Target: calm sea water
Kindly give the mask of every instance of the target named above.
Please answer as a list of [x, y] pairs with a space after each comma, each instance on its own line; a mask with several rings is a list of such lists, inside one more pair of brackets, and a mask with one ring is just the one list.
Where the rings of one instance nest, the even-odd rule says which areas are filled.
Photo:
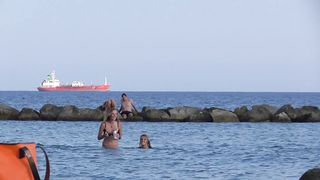
[[[277, 180], [290, 179], [297, 179], [307, 170], [316, 166], [320, 166], [320, 123], [169, 123], [123, 122], [124, 134], [119, 150], [108, 150], [101, 147], [101, 143], [97, 139], [97, 133], [99, 126], [99, 122], [72, 122], [0, 121], [0, 142], [5, 143], [28, 142], [34, 142], [43, 144], [47, 150], [51, 161], [51, 173], [52, 179], [245, 179], [273, 179]], [[158, 108], [185, 105], [199, 107], [219, 107], [231, 110], [241, 105], [268, 104], [279, 106], [290, 103], [295, 106], [310, 105], [320, 106], [319, 93], [177, 93], [131, 92], [127, 94], [136, 102], [138, 108], [149, 106]], [[80, 107], [96, 108], [105, 100], [111, 98], [119, 100], [122, 92], [98, 93], [54, 93], [32, 92], [0, 92], [0, 102], [10, 105], [18, 109], [25, 107], [31, 107], [39, 110], [45, 102], [60, 105], [72, 104]], [[151, 142], [154, 148], [149, 150], [138, 149], [139, 136], [143, 133], [147, 133], [151, 138]], [[44, 175], [45, 162], [42, 154], [39, 150], [38, 155], [39, 167], [42, 175]]]
[[[51, 161], [51, 173], [52, 179], [184, 179], [242, 179], [246, 180], [267, 179], [283, 180], [288, 179], [296, 180], [307, 170], [316, 166], [320, 166], [320, 123], [299, 124], [289, 123], [172, 123], [123, 122], [124, 134], [119, 150], [108, 150], [101, 147], [101, 143], [96, 139], [99, 122], [34, 122], [0, 121], [1, 132], [0, 137], [0, 142], [37, 142], [45, 145]], [[139, 136], [143, 133], [147, 133], [151, 138], [151, 142], [154, 148], [149, 150], [138, 149]], [[38, 151], [38, 157], [40, 169], [43, 177], [45, 164], [43, 155]]]
[[[148, 106], [158, 108], [181, 106], [190, 106], [203, 108], [206, 107], [218, 107], [226, 109], [233, 110], [237, 107], [245, 105], [250, 106], [260, 104], [268, 104], [280, 107], [285, 104], [291, 104], [296, 107], [299, 107], [305, 105], [309, 105], [320, 106], [320, 93], [250, 93], [228, 92], [127, 92], [128, 96], [134, 100], [137, 108], [141, 110], [143, 106]], [[50, 103], [58, 105], [75, 105], [79, 107], [95, 108], [101, 105], [106, 99], [115, 99], [119, 108], [120, 99], [122, 92], [110, 92], [106, 93], [92, 92], [85, 93], [81, 92], [58, 92], [54, 93], [50, 92], [42, 92], [22, 91], [12, 92], [0, 91], [0, 103], [5, 103], [14, 107], [19, 110], [26, 106], [38, 110], [46, 103]]]

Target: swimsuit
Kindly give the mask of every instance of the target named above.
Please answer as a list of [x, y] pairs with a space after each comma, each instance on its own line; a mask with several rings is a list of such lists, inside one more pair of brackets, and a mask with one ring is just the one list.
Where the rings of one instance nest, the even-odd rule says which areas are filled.
[[[112, 132], [117, 131], [115, 132], [119, 134], [119, 128], [118, 130], [119, 125], [119, 121], [117, 121], [117, 126], [116, 130], [114, 130], [110, 133], [106, 131], [107, 127], [106, 129], [106, 122], [105, 125], [105, 129], [103, 130], [105, 135], [106, 134], [109, 136], [114, 136], [114, 133]], [[110, 122], [110, 124], [111, 124], [111, 123]]]
[[120, 113], [121, 115], [126, 114], [127, 116], [131, 113], [133, 112], [128, 111], [123, 111]]

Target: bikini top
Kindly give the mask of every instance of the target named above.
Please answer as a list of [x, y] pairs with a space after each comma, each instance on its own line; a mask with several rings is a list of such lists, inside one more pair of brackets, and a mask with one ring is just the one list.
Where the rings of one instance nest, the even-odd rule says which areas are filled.
[[109, 132], [111, 133], [107, 132], [106, 128], [107, 130], [106, 123], [105, 121], [105, 127], [103, 131], [104, 131], [104, 134], [107, 134], [109, 136], [114, 136], [114, 131], [117, 131], [115, 132], [119, 134], [119, 128], [118, 130], [119, 126], [119, 121], [117, 121], [117, 128], [111, 132]]

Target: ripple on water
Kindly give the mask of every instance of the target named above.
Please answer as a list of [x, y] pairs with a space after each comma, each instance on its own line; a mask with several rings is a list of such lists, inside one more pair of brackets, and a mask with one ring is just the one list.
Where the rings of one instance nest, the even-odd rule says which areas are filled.
[[[95, 139], [99, 122], [16, 122], [0, 121], [1, 133], [0, 137], [2, 142], [38, 142], [44, 145], [49, 155], [51, 162], [52, 179], [91, 179], [213, 179], [298, 179], [302, 173], [314, 166], [319, 166], [320, 150], [319, 129], [320, 124], [274, 124], [270, 123], [254, 124], [247, 123], [243, 124], [181, 123], [151, 123], [137, 122], [133, 123], [123, 122], [124, 135], [120, 143], [120, 150], [109, 150], [101, 147], [101, 143]], [[148, 134], [151, 138], [153, 149], [147, 150], [137, 148], [139, 139], [142, 132]], [[44, 158], [40, 150], [38, 153], [39, 169], [44, 175]], [[23, 128], [24, 136], [16, 137], [16, 132], [21, 132]]]

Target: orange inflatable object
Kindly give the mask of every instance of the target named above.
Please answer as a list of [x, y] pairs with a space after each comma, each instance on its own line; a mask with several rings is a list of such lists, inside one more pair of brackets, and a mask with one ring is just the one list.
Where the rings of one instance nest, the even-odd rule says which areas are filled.
[[[37, 166], [36, 149], [36, 144], [1, 144], [0, 142], [0, 180], [31, 180], [35, 179], [27, 157], [28, 155], [30, 158], [30, 153], [35, 165]], [[24, 152], [23, 149], [27, 149]]]

